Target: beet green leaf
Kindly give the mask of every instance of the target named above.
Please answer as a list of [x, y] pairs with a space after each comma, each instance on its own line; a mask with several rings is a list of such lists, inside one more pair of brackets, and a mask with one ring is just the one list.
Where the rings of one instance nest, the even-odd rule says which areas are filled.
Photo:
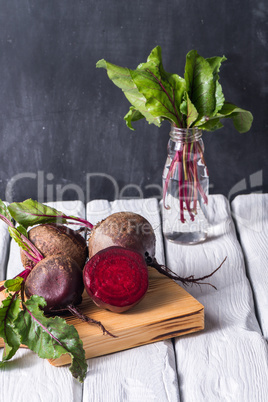
[[12, 203], [8, 206], [8, 209], [13, 218], [27, 229], [30, 226], [43, 223], [48, 223], [55, 222], [56, 219], [58, 223], [65, 223], [67, 222], [65, 218], [63, 213], [53, 208], [47, 206], [31, 199], [28, 199], [23, 202], [17, 203], [16, 202]]
[[252, 124], [253, 118], [252, 114], [248, 111], [240, 108], [235, 105], [228, 102], [225, 102], [223, 106], [219, 112], [218, 111], [218, 115], [222, 117], [231, 118], [235, 127], [238, 132], [242, 133], [247, 132], [250, 128]]
[[6, 280], [4, 283], [4, 287], [10, 292], [16, 292], [20, 291], [22, 286], [22, 282], [24, 281], [22, 277], [14, 277], [16, 278]]
[[198, 125], [200, 128], [208, 131], [212, 131], [223, 126], [219, 121], [224, 118], [231, 118], [235, 127], [238, 132], [243, 133], [247, 132], [250, 128], [252, 124], [253, 120], [252, 114], [248, 111], [240, 108], [228, 102], [224, 102], [223, 106], [217, 114], [209, 119], [208, 121], [204, 122], [199, 122]]
[[132, 106], [131, 106], [128, 113], [124, 116], [124, 120], [125, 120], [127, 125], [130, 129], [134, 130], [133, 125], [132, 127], [132, 122], [134, 122], [144, 118], [144, 116], [137, 110]]
[[0, 309], [0, 337], [4, 339], [5, 345], [2, 361], [0, 363], [0, 367], [6, 361], [13, 357], [20, 346], [21, 342], [20, 341], [20, 337], [15, 328], [14, 323], [20, 311], [20, 299], [17, 294], [10, 294], [7, 298], [3, 300]]
[[5, 222], [8, 226], [14, 226], [12, 222], [12, 217], [5, 203], [0, 199], [0, 219]]
[[72, 360], [70, 370], [73, 376], [81, 382], [84, 380], [87, 370], [87, 364], [85, 358], [85, 352], [83, 348], [83, 344], [74, 326], [67, 324], [65, 320], [57, 316], [53, 317], [46, 317], [40, 308], [44, 307], [46, 304], [45, 300], [41, 297], [34, 295], [23, 303], [23, 307], [14, 323], [17, 331], [21, 337], [21, 343], [26, 345], [30, 349], [39, 355], [39, 357], [46, 359], [54, 359], [58, 358], [62, 355], [68, 353]]
[[225, 56], [221, 57], [217, 57], [207, 58], [206, 60], [209, 64], [212, 70], [213, 76], [214, 81], [216, 86], [215, 94], [216, 106], [213, 114], [215, 115], [222, 107], [224, 104], [225, 99], [222, 91], [222, 87], [219, 82], [219, 73], [218, 75], [222, 62], [223, 62], [227, 60]]
[[197, 110], [200, 118], [213, 116], [222, 105], [224, 100], [221, 90], [221, 86], [217, 85], [218, 79], [218, 73], [221, 62], [224, 58], [214, 58], [209, 61], [198, 54], [196, 50], [192, 50], [186, 55], [185, 77], [187, 92], [191, 101]]
[[[132, 78], [131, 74], [131, 70], [127, 68], [117, 66], [106, 61], [102, 59], [97, 62], [96, 67], [99, 68], [106, 68], [108, 76], [113, 82], [117, 86], [123, 91], [126, 97], [133, 106], [132, 111], [134, 110], [138, 112], [139, 118], [145, 118], [150, 123], [160, 126], [161, 118], [153, 116], [148, 110], [146, 104], [146, 99], [143, 95], [138, 89]], [[130, 129], [134, 129], [132, 128], [130, 115], [131, 117], [132, 113], [125, 119]]]
[[139, 92], [143, 94], [147, 100], [146, 105], [147, 110], [155, 117], [159, 117], [163, 120], [170, 120], [178, 126], [182, 126], [182, 116], [179, 107], [186, 88], [184, 79], [177, 75], [168, 73], [164, 70], [162, 62], [161, 48], [158, 45], [151, 53], [148, 58], [146, 63], [140, 64], [136, 70], [130, 70], [131, 76], [139, 91]]
[[46, 317], [42, 309], [46, 304], [44, 298], [34, 295], [26, 301], [22, 301], [20, 295], [22, 288], [23, 278], [17, 277], [13, 279], [5, 281], [4, 286], [9, 295], [2, 301], [0, 308], [0, 337], [4, 338], [5, 347], [2, 361], [0, 363], [0, 368], [10, 359], [14, 356], [21, 344], [25, 345], [40, 357], [46, 359], [55, 359], [64, 354], [69, 354], [72, 362], [70, 368], [71, 374], [81, 382], [84, 380], [87, 370], [87, 364], [85, 358], [85, 352], [83, 348], [83, 344], [74, 326], [68, 325], [64, 319], [57, 316], [53, 317]]
[[[10, 235], [16, 242], [19, 246], [31, 260], [35, 261], [36, 263], [44, 258], [42, 254], [39, 251], [28, 239], [24, 234], [20, 232], [17, 228], [8, 226], [8, 230]], [[25, 230], [20, 224], [19, 228], [22, 230], [23, 228], [23, 233]]]
[[219, 79], [219, 72], [222, 63], [226, 60], [225, 56], [219, 57], [204, 58], [198, 54], [196, 50], [191, 50], [186, 56], [184, 79], [176, 74], [167, 73], [163, 68], [161, 50], [160, 46], [156, 46], [151, 52], [146, 62], [141, 64], [134, 70], [117, 66], [102, 59], [97, 62], [97, 67], [105, 68], [110, 79], [122, 90], [131, 104], [130, 109], [125, 118], [128, 127], [133, 129], [132, 123], [145, 117], [148, 122], [160, 126], [163, 120], [168, 120], [177, 127], [182, 128], [198, 127], [208, 131], [213, 131], [224, 126], [221, 121], [224, 118], [231, 118], [236, 129], [240, 132], [245, 132], [249, 130], [253, 119], [251, 113], [237, 107], [226, 102]]
[[17, 202], [12, 203], [8, 206], [8, 210], [13, 218], [25, 228], [39, 224], [51, 223], [64, 224], [79, 224], [83, 226], [87, 227], [91, 229], [93, 226], [92, 224], [84, 219], [73, 216], [68, 216], [54, 208], [48, 206], [32, 199], [28, 199], [22, 202]]
[[195, 107], [191, 101], [189, 97], [187, 92], [185, 92], [185, 98], [180, 107], [181, 112], [186, 116], [186, 120], [187, 128], [191, 128], [189, 127], [195, 122], [198, 117], [198, 113]]

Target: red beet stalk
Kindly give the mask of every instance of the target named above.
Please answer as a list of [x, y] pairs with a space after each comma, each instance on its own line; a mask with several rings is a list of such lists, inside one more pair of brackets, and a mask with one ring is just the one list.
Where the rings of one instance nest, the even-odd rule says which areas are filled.
[[[191, 143], [184, 142], [181, 150], [177, 150], [172, 161], [171, 161], [167, 175], [164, 183], [163, 194], [163, 202], [164, 208], [168, 209], [170, 208], [166, 201], [169, 183], [176, 169], [178, 169], [178, 193], [180, 216], [180, 220], [183, 224], [185, 221], [184, 210], [187, 210], [191, 220], [194, 221], [197, 208], [198, 195], [200, 195], [206, 205], [208, 201], [207, 197], [199, 181], [197, 170], [197, 166], [198, 158], [200, 157], [204, 165], [205, 165], [202, 149], [196, 142], [189, 144]], [[190, 159], [191, 150], [193, 153], [193, 160]], [[192, 207], [190, 206], [192, 201]]]

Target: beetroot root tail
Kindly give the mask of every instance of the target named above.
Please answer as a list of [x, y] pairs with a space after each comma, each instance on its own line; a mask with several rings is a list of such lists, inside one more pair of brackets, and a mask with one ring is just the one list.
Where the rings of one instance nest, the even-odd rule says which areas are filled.
[[89, 324], [94, 324], [98, 326], [99, 326], [103, 333], [103, 335], [108, 335], [112, 337], [117, 338], [117, 336], [108, 331], [101, 322], [93, 319], [83, 314], [78, 308], [73, 306], [74, 305], [68, 305], [67, 308], [72, 314], [83, 321], [88, 323]]
[[217, 272], [221, 267], [225, 261], [226, 261], [227, 257], [225, 257], [221, 264], [214, 270], [209, 274], [202, 277], [196, 278], [192, 275], [188, 277], [182, 277], [178, 275], [171, 270], [167, 266], [158, 264], [159, 263], [155, 260], [157, 259], [152, 259], [147, 257], [147, 261], [148, 265], [154, 268], [160, 273], [176, 281], [178, 281], [184, 284], [184, 285], [195, 284], [202, 285], [200, 284], [205, 284], [217, 289], [215, 286], [208, 282], [203, 282], [204, 280], [209, 278]]

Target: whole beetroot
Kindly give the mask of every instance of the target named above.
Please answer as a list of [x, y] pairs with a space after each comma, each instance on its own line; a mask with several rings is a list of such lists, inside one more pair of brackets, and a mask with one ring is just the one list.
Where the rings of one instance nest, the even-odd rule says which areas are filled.
[[[86, 239], [78, 233], [64, 225], [58, 224], [50, 223], [48, 224], [41, 224], [30, 229], [28, 233], [28, 237], [32, 244], [41, 252], [44, 257], [57, 254], [69, 256], [71, 258], [83, 269], [87, 258], [87, 252], [88, 254]], [[33, 267], [34, 263], [28, 258], [21, 249], [21, 258], [23, 266]]]
[[73, 259], [67, 256], [61, 255], [54, 255], [43, 258], [44, 259], [37, 263], [28, 276], [25, 283], [25, 293], [27, 297], [34, 295], [43, 296], [47, 304], [44, 310], [46, 312], [54, 312], [67, 309], [69, 305], [73, 306], [82, 303], [82, 294], [84, 289], [83, 278], [81, 269]]
[[136, 213], [130, 212], [119, 212], [112, 214], [105, 219], [95, 225], [92, 230], [88, 242], [88, 253], [90, 258], [102, 249], [113, 246], [121, 246], [138, 252], [144, 256], [144, 257], [149, 255], [153, 258], [155, 255], [155, 250], [156, 240], [154, 231], [150, 223], [142, 216]]

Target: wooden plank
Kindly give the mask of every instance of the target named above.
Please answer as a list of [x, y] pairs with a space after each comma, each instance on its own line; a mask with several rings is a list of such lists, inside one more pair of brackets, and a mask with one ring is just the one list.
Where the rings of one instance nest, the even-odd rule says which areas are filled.
[[209, 196], [209, 218], [211, 225], [208, 240], [204, 243], [192, 246], [179, 246], [166, 241], [166, 263], [172, 269], [183, 276], [194, 275], [198, 277], [207, 274], [217, 267], [227, 255], [227, 260], [222, 267], [209, 281], [216, 286], [217, 290], [207, 285], [186, 288], [205, 308], [205, 330], [197, 336], [180, 337], [175, 339], [176, 358], [181, 399], [188, 402], [241, 401], [245, 402], [258, 401], [266, 401], [268, 393], [268, 363], [267, 359], [268, 351], [267, 344], [261, 333], [255, 314], [251, 288], [245, 273], [244, 257], [237, 238], [229, 204], [225, 197], [219, 195]]
[[[149, 267], [150, 276], [148, 292], [142, 301], [132, 309], [122, 314], [115, 313], [98, 308], [91, 300], [86, 293], [84, 293], [83, 302], [79, 307], [84, 314], [94, 319], [102, 322], [104, 326], [118, 338], [114, 338], [103, 334], [97, 326], [88, 324], [70, 315], [63, 316], [68, 323], [75, 326], [83, 342], [86, 358], [90, 358], [108, 354], [177, 336], [202, 330], [204, 327], [204, 309], [202, 305], [187, 292], [173, 281], [166, 277], [160, 274], [154, 269]], [[71, 362], [69, 355], [64, 355], [59, 358], [49, 360], [54, 366], [60, 366]], [[0, 347], [3, 347], [3, 342], [0, 338]]]
[[252, 286], [258, 319], [260, 325], [264, 336], [268, 341], [268, 268], [268, 255], [267, 251], [268, 237], [268, 194], [250, 194], [237, 196], [231, 204], [233, 215], [239, 235], [239, 239], [242, 247], [248, 276]]

